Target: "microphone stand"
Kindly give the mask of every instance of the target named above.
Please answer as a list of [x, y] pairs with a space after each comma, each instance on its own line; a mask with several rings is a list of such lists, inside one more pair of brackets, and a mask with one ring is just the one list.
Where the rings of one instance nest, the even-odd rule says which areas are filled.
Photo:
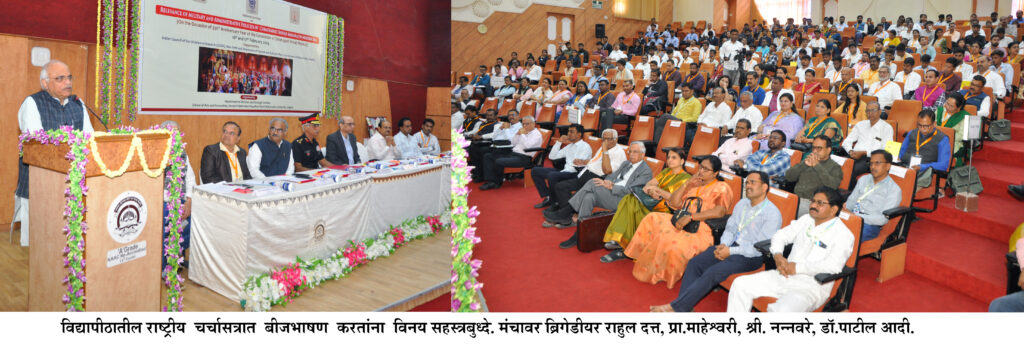
[[96, 112], [91, 109], [86, 103], [76, 96], [72, 96], [76, 98], [74, 99], [82, 102], [81, 103], [89, 113], [102, 124], [105, 130], [105, 131], [109, 132], [109, 128], [107, 127], [107, 123], [103, 121], [101, 117], [96, 114]]

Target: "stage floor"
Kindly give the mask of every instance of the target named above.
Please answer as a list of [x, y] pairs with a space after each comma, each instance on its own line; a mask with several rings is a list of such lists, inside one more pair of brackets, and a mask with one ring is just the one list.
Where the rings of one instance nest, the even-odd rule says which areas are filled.
[[[442, 232], [436, 236], [411, 242], [388, 257], [378, 259], [353, 271], [348, 277], [327, 282], [304, 292], [285, 307], [276, 306], [270, 311], [405, 311], [438, 297], [450, 291], [451, 260], [451, 234]], [[28, 269], [29, 249], [6, 241], [6, 235], [4, 231], [0, 240], [0, 311], [28, 311]], [[187, 269], [181, 272], [186, 278], [184, 288], [184, 311], [242, 311], [240, 304], [187, 279]], [[15, 233], [16, 239], [21, 233]]]

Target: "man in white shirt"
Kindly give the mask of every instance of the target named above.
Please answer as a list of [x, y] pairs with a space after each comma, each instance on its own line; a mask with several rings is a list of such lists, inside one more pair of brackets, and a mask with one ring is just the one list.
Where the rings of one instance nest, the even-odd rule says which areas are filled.
[[412, 159], [423, 156], [417, 143], [416, 138], [412, 136], [412, 121], [409, 117], [404, 117], [399, 120], [399, 127], [400, 131], [394, 138], [394, 143], [400, 154], [397, 158], [404, 159]]
[[512, 149], [510, 153], [502, 153], [493, 151], [486, 154], [483, 159], [483, 165], [484, 177], [487, 182], [480, 187], [480, 190], [487, 190], [500, 188], [504, 179], [504, 168], [509, 167], [527, 167], [532, 161], [537, 152], [526, 153], [525, 149], [538, 148], [542, 146], [542, 136], [540, 132], [536, 127], [534, 117], [529, 115], [522, 118], [522, 127], [516, 135], [511, 139]]
[[740, 104], [738, 106], [736, 111], [726, 125], [728, 128], [723, 127], [723, 131], [727, 131], [729, 129], [735, 129], [738, 121], [741, 119], [747, 119], [751, 124], [751, 129], [755, 129], [760, 126], [764, 116], [761, 112], [753, 103], [753, 96], [749, 91], [741, 93], [740, 98]]
[[779, 76], [775, 76], [772, 80], [771, 87], [772, 89], [766, 93], [761, 105], [769, 107], [769, 114], [778, 110], [779, 106], [779, 100], [782, 94], [788, 94], [793, 97], [792, 89], [784, 89], [785, 81], [783, 77]]
[[992, 67], [991, 69], [1002, 74], [1001, 77], [1004, 81], [1004, 93], [1013, 90], [1012, 84], [1013, 84], [1014, 71], [1013, 66], [1005, 61], [1005, 52], [998, 50], [993, 52], [990, 56]]
[[993, 94], [997, 99], [1001, 99], [1005, 96], [1006, 92], [1005, 84], [1002, 76], [993, 69], [992, 68], [992, 59], [988, 56], [982, 56], [978, 58], [977, 63], [978, 70], [977, 74], [980, 75], [986, 79], [986, 86], [992, 87]]
[[[569, 201], [573, 194], [589, 181], [597, 178], [602, 179], [613, 172], [614, 169], [627, 160], [626, 147], [617, 143], [617, 132], [613, 129], [604, 129], [601, 134], [602, 141], [598, 150], [585, 164], [584, 168], [577, 173], [575, 178], [559, 182], [552, 187], [551, 198], [551, 207], [547, 208], [545, 212], [557, 213], [564, 208], [570, 208]], [[541, 226], [548, 227], [555, 226], [551, 223]]]
[[530, 174], [539, 195], [543, 200], [533, 207], [537, 208], [544, 208], [552, 205], [551, 190], [556, 184], [562, 181], [577, 178], [577, 166], [582, 169], [591, 158], [592, 151], [590, 146], [582, 137], [584, 128], [579, 124], [571, 124], [566, 135], [562, 135], [551, 149], [548, 158], [553, 161], [563, 159], [565, 162], [563, 170], [547, 167], [532, 167]]
[[527, 59], [526, 64], [526, 68], [527, 72], [525, 78], [530, 80], [531, 84], [538, 84], [543, 74], [543, 69], [538, 65], [534, 63], [533, 59]]
[[[842, 207], [842, 198], [836, 190], [821, 186], [813, 196], [809, 214], [803, 216], [780, 230], [772, 237], [770, 250], [773, 255], [777, 269], [739, 277], [734, 282], [729, 293], [727, 312], [732, 313], [748, 313], [756, 297], [775, 297], [777, 301], [767, 306], [768, 312], [810, 312], [825, 303], [829, 296], [834, 282], [819, 284], [813, 276], [824, 273], [833, 274], [840, 273], [853, 250], [855, 237], [838, 216]], [[781, 254], [787, 244], [793, 244], [793, 248], [787, 259]]]
[[882, 108], [886, 109], [890, 108], [894, 101], [902, 99], [902, 92], [898, 84], [890, 80], [890, 71], [889, 66], [884, 66], [879, 67], [878, 77], [878, 81], [870, 85], [867, 95], [874, 96], [876, 97], [878, 102]]
[[795, 72], [798, 77], [799, 75], [799, 82], [803, 83], [807, 82], [805, 75], [807, 70], [813, 70], [813, 66], [811, 66], [811, 59], [809, 55], [804, 55], [800, 57], [800, 65]]
[[920, 75], [913, 71], [914, 63], [914, 58], [908, 57], [903, 60], [903, 70], [897, 73], [893, 80], [897, 82], [903, 82], [903, 92], [904, 98], [910, 98], [921, 84], [922, 79]]
[[738, 41], [738, 31], [734, 29], [735, 30], [730, 31], [730, 36], [729, 40], [721, 44], [720, 52], [719, 53], [724, 65], [724, 73], [729, 76], [733, 80], [738, 80], [740, 69], [739, 63], [735, 60], [735, 56], [744, 49], [744, 44]]
[[394, 138], [391, 134], [391, 122], [385, 119], [378, 127], [376, 131], [367, 142], [367, 147], [368, 155], [367, 161], [373, 160], [382, 161], [388, 161], [400, 157], [401, 153], [396, 145]]
[[[894, 131], [888, 122], [880, 119], [882, 114], [880, 106], [880, 102], [872, 101], [867, 103], [866, 114], [868, 120], [863, 120], [855, 124], [852, 128], [848, 137], [843, 140], [842, 146], [854, 161], [852, 176], [853, 178], [870, 171], [868, 162], [872, 151], [885, 148], [887, 142], [894, 140]], [[856, 185], [856, 179], [851, 179], [851, 186]]]
[[518, 112], [511, 109], [507, 115], [507, 121], [501, 122], [496, 129], [488, 133], [480, 135], [482, 139], [494, 141], [508, 140], [509, 142], [515, 136], [522, 127]]
[[294, 173], [294, 159], [292, 155], [291, 143], [284, 140], [288, 127], [287, 122], [280, 118], [275, 118], [270, 121], [270, 127], [268, 131], [268, 136], [253, 142], [249, 145], [249, 152], [246, 158], [246, 164], [253, 178], [261, 178], [269, 176], [284, 175], [290, 175]]
[[698, 123], [714, 128], [719, 128], [725, 126], [729, 119], [732, 113], [730, 106], [725, 101], [726, 92], [721, 86], [717, 86], [713, 89], [712, 96], [712, 102], [707, 104], [697, 120]]
[[720, 161], [729, 165], [723, 165], [723, 169], [731, 173], [736, 173], [731, 170], [731, 163], [735, 162], [739, 160], [744, 160], [753, 152], [752, 141], [749, 137], [750, 130], [752, 129], [750, 120], [745, 119], [739, 119], [735, 125], [734, 136], [723, 143], [712, 155], [719, 157]]

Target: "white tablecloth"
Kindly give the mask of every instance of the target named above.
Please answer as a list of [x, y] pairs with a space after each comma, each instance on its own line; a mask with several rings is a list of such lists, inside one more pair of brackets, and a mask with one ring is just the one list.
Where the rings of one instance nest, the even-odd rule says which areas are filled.
[[295, 262], [297, 256], [307, 259], [327, 257], [339, 248], [345, 247], [350, 240], [358, 242], [388, 231], [390, 226], [421, 215], [436, 215], [450, 204], [451, 169], [449, 165], [431, 164], [400, 171], [350, 177], [340, 182], [316, 182], [298, 185], [294, 192], [273, 190], [269, 193], [244, 195], [226, 191], [222, 186], [208, 185], [198, 186], [193, 195], [189, 279], [234, 300], [238, 300], [245, 279], [250, 275], [267, 273], [274, 268]]

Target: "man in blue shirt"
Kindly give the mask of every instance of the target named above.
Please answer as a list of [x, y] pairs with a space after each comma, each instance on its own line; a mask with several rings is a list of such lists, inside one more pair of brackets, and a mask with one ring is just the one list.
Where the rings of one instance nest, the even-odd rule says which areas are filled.
[[[783, 148], [787, 140], [784, 132], [780, 130], [773, 130], [771, 133], [767, 142], [768, 148], [764, 148], [750, 155], [744, 160], [735, 162], [735, 165], [748, 171], [758, 171], [766, 173], [770, 177], [784, 177], [791, 164], [791, 160], [790, 156]], [[776, 183], [772, 182], [771, 185], [777, 187]]]
[[758, 105], [762, 104], [766, 93], [764, 89], [760, 87], [757, 81], [758, 77], [755, 73], [747, 73], [746, 76], [746, 85], [742, 89], [740, 93], [749, 91], [753, 95], [753, 99], [754, 103]]
[[733, 274], [748, 272], [759, 268], [762, 262], [759, 252], [754, 248], [754, 244], [760, 241], [771, 239], [777, 230], [781, 228], [782, 218], [780, 211], [767, 197], [769, 187], [767, 183], [768, 175], [763, 172], [755, 171], [747, 176], [745, 189], [746, 197], [737, 203], [722, 235], [720, 244], [711, 246], [690, 260], [683, 275], [678, 297], [670, 303], [651, 307], [651, 312], [688, 312], [717, 285]]
[[861, 242], [867, 241], [876, 238], [879, 234], [881, 229], [888, 221], [883, 212], [900, 205], [902, 198], [901, 189], [889, 175], [892, 159], [892, 155], [883, 149], [879, 149], [872, 152], [870, 158], [870, 175], [865, 175], [860, 178], [849, 196], [845, 205], [846, 209], [863, 219]]

